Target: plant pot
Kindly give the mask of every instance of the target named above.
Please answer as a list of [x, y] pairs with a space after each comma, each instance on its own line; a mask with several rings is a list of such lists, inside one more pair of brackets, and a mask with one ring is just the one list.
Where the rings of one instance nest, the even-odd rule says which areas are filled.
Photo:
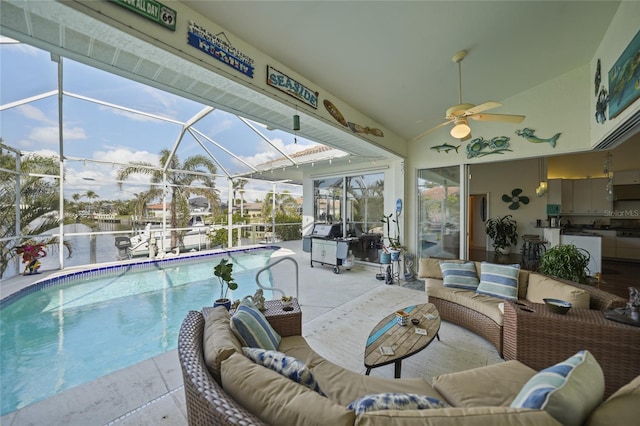
[[511, 248], [510, 246], [506, 246], [504, 247], [496, 247], [495, 250], [496, 253], [502, 255], [507, 255], [511, 253]]
[[214, 303], [214, 308], [218, 306], [224, 306], [227, 311], [229, 311], [231, 307], [231, 300], [227, 299], [217, 299]]
[[383, 251], [381, 251], [379, 256], [379, 260], [381, 264], [390, 264], [391, 262], [391, 253], [387, 253]]
[[401, 251], [399, 250], [395, 250], [391, 249], [390, 252], [391, 261], [396, 261], [400, 260], [400, 255]]

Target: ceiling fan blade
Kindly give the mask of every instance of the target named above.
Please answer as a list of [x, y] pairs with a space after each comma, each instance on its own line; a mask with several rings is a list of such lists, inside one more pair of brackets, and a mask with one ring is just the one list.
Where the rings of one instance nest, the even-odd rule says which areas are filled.
[[524, 120], [525, 116], [521, 115], [494, 114], [474, 114], [469, 116], [469, 118], [479, 121], [507, 122], [512, 123], [519, 123]]
[[418, 140], [429, 133], [454, 121], [455, 120], [448, 120], [444, 122], [423, 132], [417, 136], [412, 139], [411, 138], [411, 142], [417, 141]]
[[475, 106], [472, 108], [468, 109], [467, 113], [465, 114], [468, 116], [501, 106], [503, 105], [499, 103], [494, 101], [489, 101], [482, 104]]

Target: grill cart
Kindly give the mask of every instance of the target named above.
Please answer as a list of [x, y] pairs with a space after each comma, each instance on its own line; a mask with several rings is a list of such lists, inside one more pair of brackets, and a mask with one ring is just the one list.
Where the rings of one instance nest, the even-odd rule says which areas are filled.
[[343, 264], [343, 260], [348, 257], [349, 244], [358, 238], [342, 238], [341, 224], [315, 224], [310, 235], [304, 237], [303, 242], [303, 251], [311, 253], [310, 260], [311, 267], [313, 267], [315, 262], [324, 265], [333, 265], [333, 272], [338, 275], [341, 271], [339, 267]]

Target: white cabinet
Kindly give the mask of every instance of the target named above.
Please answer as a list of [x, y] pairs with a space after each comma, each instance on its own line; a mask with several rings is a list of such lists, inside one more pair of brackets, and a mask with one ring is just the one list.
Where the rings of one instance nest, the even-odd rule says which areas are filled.
[[601, 236], [601, 240], [602, 256], [606, 258], [616, 258], [616, 231], [608, 230], [589, 230], [589, 231]]
[[[607, 199], [606, 194], [607, 178], [588, 178], [586, 179], [576, 179], [574, 180], [562, 179], [561, 192], [562, 205], [561, 212], [564, 214], [584, 214], [600, 216], [605, 214], [605, 210], [612, 210], [612, 200]], [[566, 202], [564, 200], [571, 200]]]
[[[601, 267], [602, 263], [601, 260], [602, 256], [601, 245], [601, 237], [597, 236], [560, 235], [560, 243], [564, 245], [571, 244], [588, 252], [590, 256], [588, 267], [588, 274], [594, 277], [597, 272], [601, 272]], [[640, 239], [638, 239], [639, 243]]]
[[569, 179], [561, 179], [561, 197], [562, 201], [561, 208], [561, 213], [573, 213], [574, 209], [574, 202], [573, 198], [574, 188], [574, 181]]
[[571, 213], [573, 212], [573, 180], [567, 179], [549, 179], [547, 183], [548, 184], [547, 203], [561, 206], [560, 211], [562, 214]]
[[573, 181], [573, 213], [589, 213], [591, 209], [591, 183], [589, 179], [577, 179]]
[[614, 184], [618, 185], [635, 184], [640, 183], [640, 171], [633, 170], [629, 171], [620, 171], [614, 173]]
[[323, 263], [334, 264], [336, 263], [337, 245], [335, 241], [318, 239], [312, 239], [312, 255], [311, 257], [313, 262], [318, 262]]

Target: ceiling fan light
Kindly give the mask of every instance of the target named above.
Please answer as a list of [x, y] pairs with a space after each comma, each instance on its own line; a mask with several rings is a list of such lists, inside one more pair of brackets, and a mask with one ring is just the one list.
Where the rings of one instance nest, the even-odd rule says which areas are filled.
[[466, 119], [459, 119], [455, 121], [455, 126], [451, 129], [450, 133], [452, 137], [459, 139], [463, 138], [470, 134], [471, 130]]

